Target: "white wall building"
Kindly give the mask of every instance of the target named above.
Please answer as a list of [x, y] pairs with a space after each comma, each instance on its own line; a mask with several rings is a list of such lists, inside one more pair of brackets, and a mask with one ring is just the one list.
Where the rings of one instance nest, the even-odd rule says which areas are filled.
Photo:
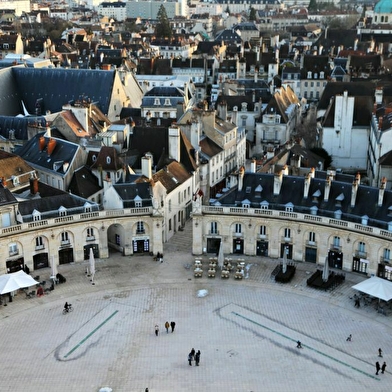
[[104, 2], [98, 5], [98, 13], [101, 15], [109, 17], [107, 18], [112, 18], [118, 21], [124, 21], [127, 17], [127, 15], [126, 2], [116, 1], [118, 2]]

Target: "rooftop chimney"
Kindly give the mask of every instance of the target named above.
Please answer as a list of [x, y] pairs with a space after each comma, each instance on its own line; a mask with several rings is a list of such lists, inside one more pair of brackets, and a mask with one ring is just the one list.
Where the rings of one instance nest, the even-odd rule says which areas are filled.
[[283, 172], [282, 170], [280, 171], [274, 175], [274, 189], [273, 191], [274, 195], [279, 195], [280, 193], [281, 188], [283, 180]]
[[383, 203], [384, 194], [386, 187], [387, 180], [386, 177], [383, 177], [380, 184], [378, 200], [378, 206], [381, 207]]
[[357, 195], [358, 187], [358, 186], [360, 182], [360, 177], [359, 173], [358, 173], [355, 178], [352, 185], [351, 200], [351, 207], [354, 207], [355, 205]]
[[151, 157], [149, 156], [145, 156], [141, 158], [142, 168], [142, 174], [149, 179], [153, 178], [152, 177], [152, 172]]
[[169, 128], [169, 157], [177, 161], [178, 162], [180, 162], [180, 130], [178, 126], [172, 124]]
[[309, 190], [311, 181], [311, 173], [309, 173], [305, 176], [304, 187], [304, 199], [307, 199], [308, 197]]
[[238, 183], [238, 191], [241, 191], [243, 187], [243, 180], [245, 172], [245, 170], [243, 166], [241, 166], [240, 170], [239, 168]]

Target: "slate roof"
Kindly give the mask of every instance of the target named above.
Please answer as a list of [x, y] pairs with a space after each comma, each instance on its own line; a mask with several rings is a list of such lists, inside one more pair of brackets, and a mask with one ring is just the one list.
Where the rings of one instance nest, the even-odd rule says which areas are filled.
[[64, 192], [62, 194], [58, 194], [47, 197], [41, 197], [19, 202], [19, 211], [23, 218], [23, 222], [29, 222], [33, 220], [32, 214], [35, 209], [41, 213], [41, 219], [45, 219], [54, 218], [59, 216], [59, 208], [62, 206], [68, 210], [67, 214], [79, 214], [85, 212], [84, 204], [89, 203], [93, 211], [98, 211], [100, 207], [96, 204], [80, 197]]
[[223, 149], [217, 145], [217, 144], [207, 137], [205, 137], [199, 141], [199, 146], [201, 150], [201, 158], [209, 159], [213, 157], [223, 151]]
[[[103, 171], [117, 171], [122, 169], [124, 165], [124, 161], [118, 156], [117, 151], [114, 147], [102, 146], [98, 153], [94, 152], [89, 152], [89, 157], [87, 162], [91, 162], [90, 159], [94, 162], [91, 164], [91, 169], [97, 169], [101, 167]], [[93, 159], [95, 155], [95, 160]]]
[[[104, 114], [108, 112], [115, 74], [115, 71], [88, 70], [53, 68], [42, 68], [36, 69], [13, 67], [12, 72], [14, 80], [13, 93], [18, 96], [19, 102], [23, 100], [29, 113], [34, 113], [37, 99], [43, 98], [43, 112], [48, 110], [53, 113], [60, 112], [63, 105], [70, 101], [76, 101], [88, 94], [87, 98], [96, 103], [100, 109]], [[3, 94], [0, 91], [0, 105]]]
[[83, 166], [75, 171], [73, 177], [71, 181], [68, 189], [72, 194], [77, 195], [86, 199], [100, 191], [102, 188], [98, 184], [98, 179], [92, 172], [90, 168], [86, 166]]
[[122, 199], [124, 208], [135, 208], [135, 198], [141, 198], [143, 207], [148, 206], [152, 206], [151, 193], [150, 186], [150, 182], [139, 182], [141, 183], [136, 183], [118, 184], [112, 185], [121, 198]]
[[6, 206], [10, 204], [16, 204], [17, 202], [16, 198], [15, 197], [7, 187], [6, 189], [0, 181], [0, 206]]
[[265, 108], [265, 113], [275, 113], [280, 114], [283, 121], [282, 122], [286, 124], [288, 120], [288, 116], [286, 111], [291, 105], [295, 105], [299, 104], [299, 100], [289, 85], [287, 88], [282, 87], [278, 90], [276, 90], [268, 104], [266, 110]]
[[[244, 200], [248, 200], [252, 208], [260, 208], [260, 203], [264, 201], [269, 202], [269, 208], [279, 210], [285, 210], [287, 204], [292, 203], [295, 212], [310, 214], [313, 206], [318, 208], [317, 215], [334, 218], [336, 211], [341, 210], [343, 220], [361, 223], [362, 217], [366, 215], [369, 219], [369, 225], [386, 229], [392, 218], [389, 214], [389, 209], [392, 205], [392, 190], [385, 190], [382, 207], [378, 206], [379, 189], [359, 184], [356, 199], [355, 206], [351, 207], [352, 181], [354, 177], [350, 175], [351, 181], [340, 181], [337, 176], [332, 181], [328, 200], [324, 202], [325, 186], [325, 171], [322, 176], [316, 176], [310, 180], [308, 199], [303, 198], [305, 177], [283, 175], [281, 189], [279, 195], [273, 195], [274, 175], [261, 173], [245, 173], [241, 192], [235, 187], [218, 199], [219, 205], [241, 207]], [[256, 191], [259, 186], [263, 187], [261, 192]]]
[[50, 138], [45, 137], [45, 146], [44, 150], [40, 151], [39, 144], [39, 139], [45, 133], [40, 133], [36, 135], [20, 148], [16, 153], [23, 159], [32, 165], [43, 167], [47, 170], [50, 170], [62, 175], [66, 174], [63, 169], [63, 165], [59, 164], [57, 169], [53, 166], [57, 162], [66, 162], [71, 163], [80, 147], [76, 144], [60, 139], [52, 139], [56, 141], [56, 145], [51, 155], [48, 155], [47, 150], [48, 143]]
[[10, 138], [10, 130], [14, 130], [14, 135], [15, 139], [20, 140], [28, 140], [28, 127], [31, 125], [36, 125], [46, 128], [46, 121], [44, 117], [18, 117], [4, 116], [0, 116], [0, 135], [6, 139]]
[[319, 101], [318, 106], [319, 109], [326, 109], [328, 106], [332, 97], [338, 95], [342, 95], [346, 90], [349, 96], [374, 96], [375, 85], [371, 82], [358, 82], [354, 83], [348, 82], [331, 82], [326, 85]]
[[215, 38], [215, 41], [224, 41], [226, 44], [231, 43], [241, 43], [242, 41], [242, 39], [240, 35], [233, 29], [225, 29], [217, 34]]
[[[374, 100], [372, 96], [356, 96], [355, 99], [353, 118], [352, 126], [369, 126], [371, 120]], [[323, 127], [333, 127], [335, 119], [334, 120], [335, 108], [336, 101], [334, 98], [330, 106], [326, 112], [324, 116]]]

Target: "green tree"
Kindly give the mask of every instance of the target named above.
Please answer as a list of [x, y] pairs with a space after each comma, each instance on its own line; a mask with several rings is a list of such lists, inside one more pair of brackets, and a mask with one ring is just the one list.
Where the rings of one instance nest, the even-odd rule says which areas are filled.
[[171, 38], [173, 34], [168, 17], [165, 8], [162, 4], [159, 9], [157, 14], [157, 18], [158, 22], [155, 29], [155, 33], [156, 37], [165, 38]]
[[317, 1], [315, 0], [310, 0], [309, 6], [308, 7], [308, 11], [317, 11]]
[[250, 6], [249, 19], [251, 21], [255, 21], [256, 19], [256, 12], [255, 8], [251, 7]]

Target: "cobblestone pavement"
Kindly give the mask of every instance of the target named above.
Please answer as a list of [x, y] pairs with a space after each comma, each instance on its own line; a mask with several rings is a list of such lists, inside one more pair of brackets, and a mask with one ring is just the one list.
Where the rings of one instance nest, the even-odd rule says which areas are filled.
[[[67, 279], [67, 283], [58, 285], [51, 294], [38, 298], [28, 299], [19, 292], [12, 302], [0, 308], [1, 349], [0, 354], [1, 391], [74, 391], [78, 392], [97, 391], [106, 385], [116, 391], [168, 391], [333, 391], [390, 391], [392, 362], [391, 343], [392, 309], [385, 316], [377, 313], [373, 306], [354, 308], [352, 286], [365, 278], [360, 275], [348, 272], [344, 283], [331, 292], [317, 291], [306, 286], [306, 279], [317, 269], [314, 264], [298, 263], [294, 280], [286, 285], [275, 283], [271, 276], [278, 260], [246, 256], [246, 275], [244, 280], [207, 278], [207, 258], [204, 259], [204, 276], [194, 279], [192, 265], [195, 258], [179, 244], [165, 248], [164, 263], [155, 262], [150, 256], [125, 257], [112, 253], [109, 259], [96, 261], [95, 286], [86, 275], [87, 263], [60, 266], [59, 270]], [[187, 356], [192, 347], [201, 350], [200, 367], [188, 365]], [[376, 360], [385, 361], [388, 366], [385, 374], [375, 375]], [[164, 321], [176, 321], [175, 333], [165, 333]], [[62, 311], [65, 300], [73, 303], [74, 311], [63, 316]], [[49, 277], [50, 269], [39, 270], [41, 280]], [[160, 328], [159, 337], [155, 336], [154, 327], [157, 323]], [[377, 358], [379, 346], [383, 349], [384, 358]], [[199, 290], [208, 290], [207, 296], [198, 297]], [[303, 349], [296, 349], [296, 340], [302, 341]], [[353, 342], [345, 341], [349, 334], [353, 334]]]

